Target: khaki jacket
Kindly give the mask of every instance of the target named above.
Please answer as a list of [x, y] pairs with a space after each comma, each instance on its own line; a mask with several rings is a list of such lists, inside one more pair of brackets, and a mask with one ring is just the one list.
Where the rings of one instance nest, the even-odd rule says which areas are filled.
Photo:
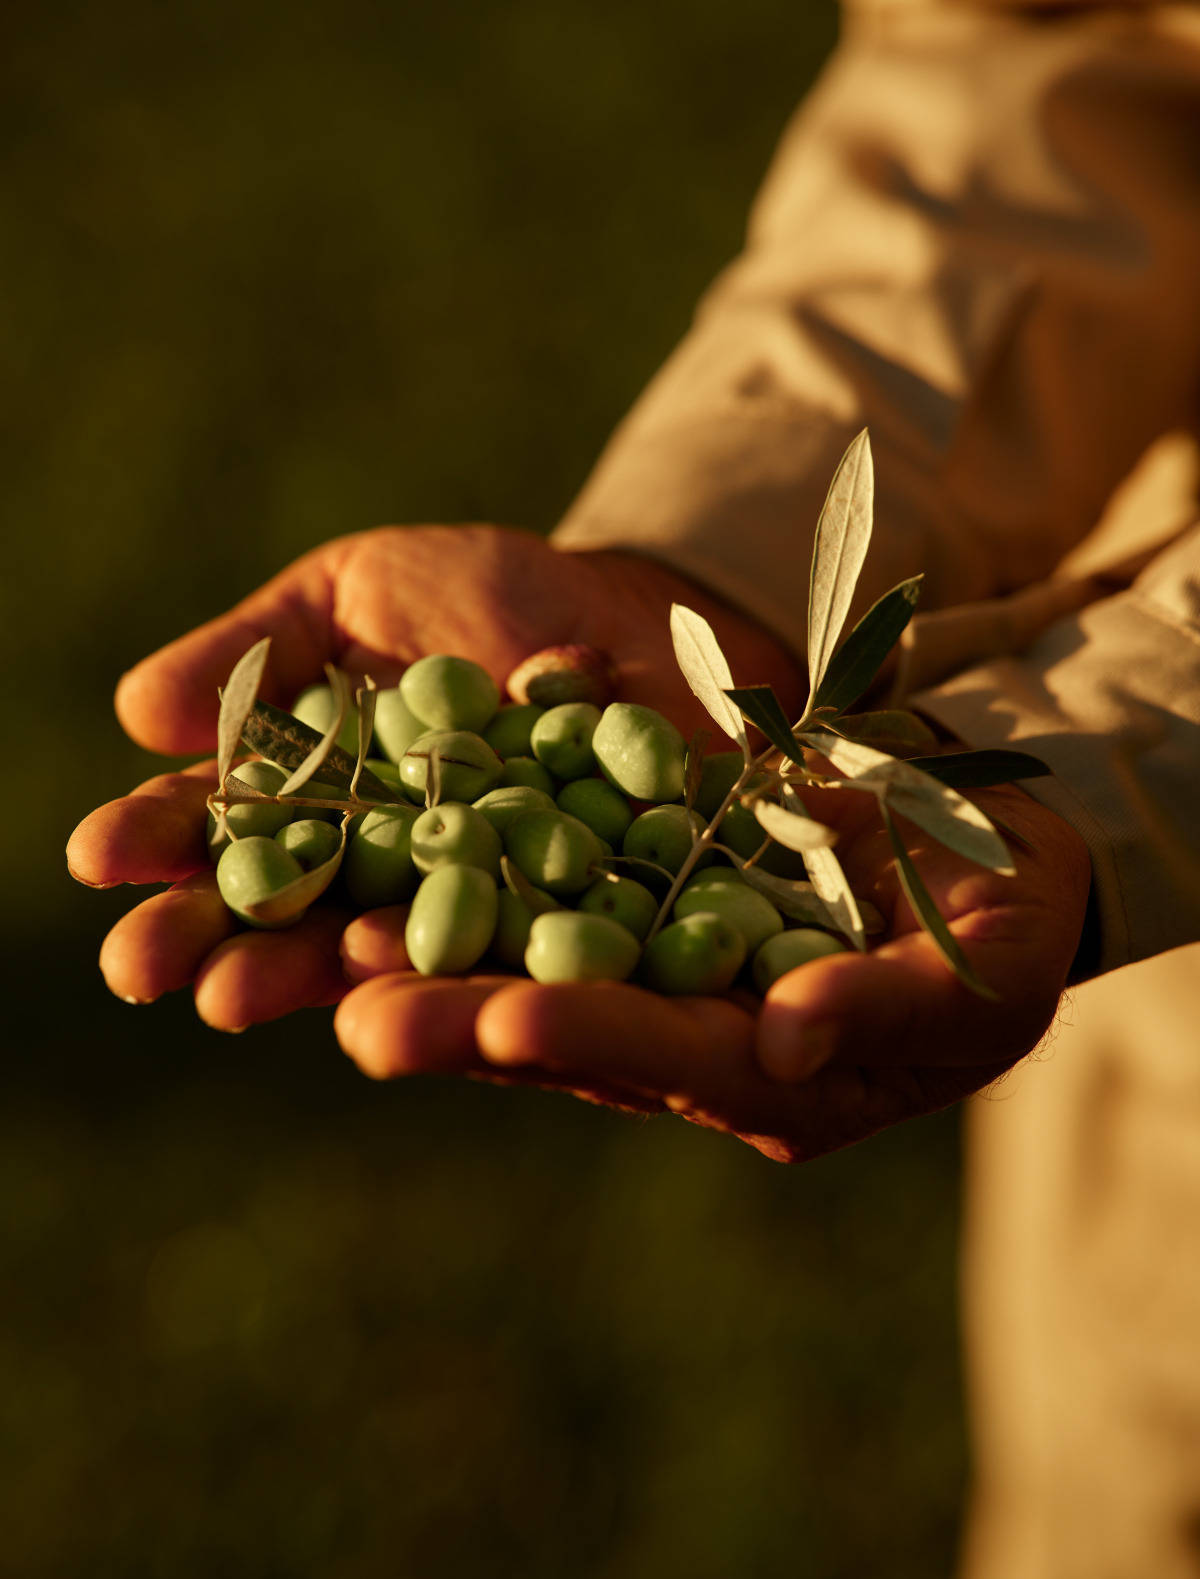
[[812, 531], [837, 460], [860, 427], [869, 427], [877, 472], [876, 531], [858, 610], [903, 577], [924, 571], [923, 613], [906, 656], [907, 690], [972, 744], [1019, 741], [1051, 762], [1057, 777], [1028, 786], [1081, 830], [1092, 852], [1104, 971], [1200, 938], [1200, 556], [1194, 451], [1179, 435], [1194, 432], [1200, 381], [1200, 10], [1190, 5], [954, 3], [949, 0], [873, 0], [847, 8], [842, 43], [786, 133], [753, 212], [745, 249], [701, 301], [694, 326], [623, 423], [555, 536], [563, 548], [627, 547], [661, 558], [750, 612], [802, 654]]

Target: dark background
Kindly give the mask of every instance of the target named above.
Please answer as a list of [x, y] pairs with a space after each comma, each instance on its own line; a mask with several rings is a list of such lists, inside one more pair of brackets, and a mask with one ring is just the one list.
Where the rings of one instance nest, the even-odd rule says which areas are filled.
[[793, 1171], [676, 1120], [632, 1121], [546, 1095], [427, 1081], [370, 1085], [337, 1053], [324, 1012], [231, 1038], [203, 1029], [186, 998], [136, 1011], [107, 997], [94, 963], [100, 936], [129, 900], [72, 886], [60, 853], [75, 820], [164, 764], [121, 739], [109, 701], [120, 671], [328, 536], [386, 521], [486, 519], [552, 527], [613, 425], [678, 337], [700, 290], [738, 247], [747, 205], [782, 126], [834, 41], [833, 5], [612, 0], [601, 9], [517, 0], [461, 5], [145, 5], [22, 7], [4, 40], [0, 436], [8, 557], [3, 589], [10, 755], [5, 777], [8, 1096], [0, 1122], [2, 1220], [0, 1571], [16, 1575], [362, 1579], [407, 1575], [726, 1579], [785, 1573], [925, 1579], [950, 1567], [965, 1473], [953, 1290], [959, 1170], [957, 1117], [913, 1123], [839, 1156]]

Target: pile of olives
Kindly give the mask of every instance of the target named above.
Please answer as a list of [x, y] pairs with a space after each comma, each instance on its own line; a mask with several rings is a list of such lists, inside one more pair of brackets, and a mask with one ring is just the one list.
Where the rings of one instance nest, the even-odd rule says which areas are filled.
[[[706, 757], [690, 810], [684, 800], [688, 745], [672, 722], [644, 705], [603, 699], [592, 675], [574, 669], [591, 700], [503, 702], [496, 682], [478, 664], [458, 656], [431, 655], [412, 663], [396, 686], [375, 696], [370, 775], [398, 798], [348, 816], [283, 800], [238, 801], [209, 823], [219, 891], [231, 910], [253, 925], [280, 926], [299, 919], [304, 901], [272, 911], [269, 901], [342, 854], [335, 881], [343, 897], [362, 910], [407, 903], [405, 946], [412, 968], [425, 975], [457, 974], [491, 965], [523, 970], [539, 982], [634, 979], [661, 993], [720, 993], [744, 975], [762, 992], [788, 969], [845, 946], [830, 932], [794, 925], [723, 856], [707, 850], [683, 884], [665, 923], [654, 929], [664, 898], [702, 831], [743, 769], [740, 751]], [[764, 838], [749, 811], [734, 802], [721, 826], [720, 840], [747, 856]], [[321, 732], [330, 726], [335, 702], [329, 686], [314, 686], [295, 700], [292, 715]], [[284, 768], [262, 757], [239, 765], [236, 778], [264, 795], [277, 796], [287, 777]], [[312, 781], [297, 793], [304, 799], [337, 798], [345, 792]], [[337, 739], [346, 750], [357, 750], [358, 719], [350, 715]], [[558, 694], [570, 694], [571, 663], [558, 674], [548, 660]]]

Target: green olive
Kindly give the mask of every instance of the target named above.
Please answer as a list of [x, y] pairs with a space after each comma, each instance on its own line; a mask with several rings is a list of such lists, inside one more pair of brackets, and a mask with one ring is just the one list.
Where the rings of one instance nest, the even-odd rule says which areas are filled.
[[[214, 860], [232, 841], [254, 836], [271, 838], [295, 816], [295, 808], [275, 801], [261, 802], [234, 802], [226, 811], [226, 832], [221, 832], [218, 818], [210, 811], [207, 823], [207, 838], [210, 855]], [[288, 774], [275, 764], [264, 760], [252, 760], [239, 765], [231, 777], [264, 794], [275, 795], [287, 780]]]
[[430, 730], [462, 730], [478, 733], [490, 723], [499, 706], [499, 688], [487, 671], [470, 659], [435, 653], [418, 659], [406, 670], [399, 683], [400, 695], [411, 714], [425, 721]]
[[[293, 716], [323, 735], [333, 721], [336, 711], [334, 692], [328, 684], [323, 682], [311, 685], [303, 690], [293, 703], [290, 710]], [[358, 754], [358, 709], [354, 701], [349, 701], [335, 743], [354, 757]]]
[[677, 728], [655, 710], [635, 703], [611, 703], [603, 713], [592, 740], [592, 749], [603, 774], [620, 789], [633, 798], [662, 803], [678, 800], [683, 793], [685, 772], [686, 742]]
[[[678, 872], [691, 852], [697, 835], [703, 831], [704, 823], [694, 812], [690, 813], [684, 806], [672, 804], [650, 808], [633, 820], [624, 836], [621, 848], [624, 855], [650, 861], [674, 874]], [[706, 850], [700, 861], [713, 859], [710, 852]]]
[[540, 915], [533, 920], [524, 959], [527, 972], [539, 983], [598, 980], [624, 981], [636, 967], [640, 952], [639, 942], [628, 929], [605, 916], [570, 910], [560, 910]]
[[816, 928], [796, 927], [767, 938], [754, 952], [752, 964], [753, 980], [759, 992], [765, 994], [774, 982], [790, 971], [820, 958], [848, 951], [845, 944], [831, 934]]
[[531, 732], [535, 723], [546, 710], [534, 704], [509, 703], [501, 707], [487, 726], [481, 732], [485, 740], [502, 759], [513, 757], [528, 757], [532, 755]]
[[331, 859], [336, 854], [341, 842], [340, 830], [330, 823], [314, 817], [299, 819], [286, 825], [275, 834], [275, 841], [291, 854], [300, 864], [304, 871], [310, 871]]
[[471, 968], [490, 946], [496, 927], [499, 900], [496, 886], [488, 873], [475, 866], [448, 864], [437, 867], [424, 878], [413, 899], [405, 931], [405, 948], [412, 966], [423, 975], [463, 973]]
[[718, 914], [741, 931], [749, 955], [766, 939], [783, 931], [783, 918], [773, 904], [763, 895], [741, 880], [731, 881], [723, 876], [712, 881], [705, 872], [686, 883], [675, 904], [673, 914], [676, 920], [701, 910]]
[[571, 702], [550, 708], [536, 721], [531, 732], [531, 745], [535, 758], [561, 780], [576, 780], [592, 773], [596, 766], [591, 742], [601, 717], [600, 709], [587, 702]]
[[530, 892], [536, 902], [536, 909], [505, 886], [498, 890], [498, 913], [496, 929], [491, 946], [492, 951], [502, 963], [514, 969], [522, 967], [531, 927], [535, 916], [560, 908], [557, 900], [543, 890], [531, 888]]
[[353, 902], [362, 908], [369, 909], [401, 902], [412, 895], [420, 878], [411, 857], [411, 830], [419, 814], [417, 807], [396, 805], [379, 808], [366, 814], [349, 840], [341, 871], [346, 890]]
[[504, 851], [527, 879], [557, 897], [580, 892], [593, 880], [593, 869], [603, 856], [603, 849], [595, 833], [580, 821], [557, 810], [533, 810], [520, 813], [504, 831]]
[[602, 839], [614, 846], [619, 846], [633, 819], [633, 812], [626, 797], [606, 780], [598, 778], [580, 778], [564, 785], [555, 799], [559, 809], [586, 823]]
[[731, 985], [745, 959], [746, 947], [741, 932], [714, 912], [699, 911], [665, 926], [644, 949], [643, 974], [648, 987], [663, 994], [713, 994], [725, 992]]
[[580, 897], [577, 908], [582, 912], [605, 916], [627, 928], [639, 941], [644, 940], [659, 910], [659, 900], [647, 887], [633, 879], [626, 877], [603, 877], [592, 884]]
[[411, 827], [411, 857], [418, 871], [425, 874], [444, 864], [457, 864], [481, 867], [498, 881], [502, 848], [501, 837], [486, 816], [471, 806], [451, 801], [443, 802], [419, 814]]
[[498, 787], [489, 791], [473, 803], [474, 808], [485, 817], [501, 835], [513, 818], [522, 812], [533, 809], [554, 809], [554, 802], [550, 796], [539, 789], [520, 785]]
[[422, 736], [410, 746], [399, 764], [400, 774], [407, 794], [412, 801], [422, 802], [426, 798], [430, 755], [436, 750], [441, 761], [441, 798], [470, 804], [498, 784], [503, 769], [500, 760], [480, 735], [466, 731], [435, 731]]
[[394, 763], [398, 763], [413, 742], [432, 728], [430, 723], [416, 716], [405, 703], [399, 686], [379, 691], [376, 697], [373, 735], [378, 748]]
[[556, 781], [546, 768], [534, 758], [517, 756], [504, 761], [498, 787], [523, 786], [539, 789], [553, 801], [557, 788]]
[[263, 836], [247, 836], [228, 845], [218, 861], [216, 875], [218, 889], [227, 906], [241, 919], [256, 927], [276, 929], [299, 919], [301, 911], [285, 920], [269, 923], [256, 920], [249, 912], [248, 907], [261, 903], [304, 875], [299, 861], [272, 838]]

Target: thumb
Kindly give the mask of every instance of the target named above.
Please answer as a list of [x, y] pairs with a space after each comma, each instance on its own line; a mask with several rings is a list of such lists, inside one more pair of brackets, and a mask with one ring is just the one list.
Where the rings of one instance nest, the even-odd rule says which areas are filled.
[[331, 544], [303, 556], [227, 612], [158, 650], [128, 671], [118, 683], [114, 705], [123, 728], [139, 745], [172, 755], [212, 749], [220, 705], [217, 692], [242, 654], [265, 634], [273, 639], [261, 692], [267, 698], [288, 702], [336, 653], [333, 625], [334, 585], [342, 545]]

